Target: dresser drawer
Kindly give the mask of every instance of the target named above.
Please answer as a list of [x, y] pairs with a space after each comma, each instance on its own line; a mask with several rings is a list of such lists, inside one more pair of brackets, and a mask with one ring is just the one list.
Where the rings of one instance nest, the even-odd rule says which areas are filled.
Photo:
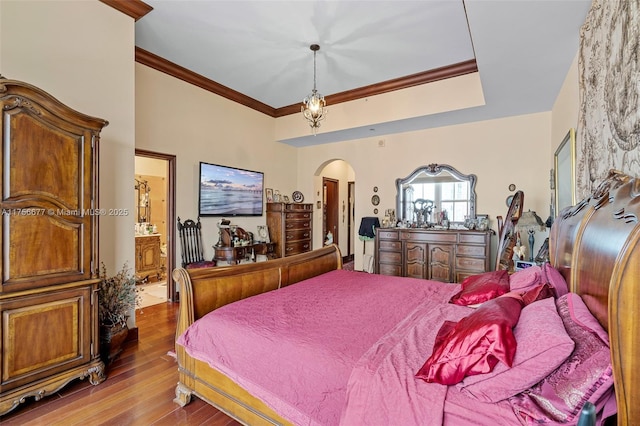
[[310, 239], [311, 233], [309, 229], [287, 229], [284, 236], [285, 238], [285, 242], [287, 243], [291, 241]]
[[299, 220], [306, 220], [311, 219], [312, 213], [310, 212], [288, 212], [284, 215], [287, 221], [294, 220], [292, 221]]
[[310, 229], [311, 227], [311, 221], [309, 220], [296, 220], [294, 221], [287, 221], [284, 226], [285, 230], [302, 229]]
[[303, 241], [289, 242], [285, 243], [285, 256], [288, 256], [301, 253], [308, 252], [311, 248], [311, 244], [310, 240], [301, 240]]
[[379, 274], [383, 275], [394, 276], [402, 276], [402, 269], [401, 265], [383, 264], [381, 263], [379, 266]]
[[485, 250], [486, 250], [485, 246], [481, 246], [463, 245], [458, 245], [457, 252], [458, 256], [483, 257], [485, 257]]
[[404, 231], [400, 233], [400, 238], [403, 240], [417, 241], [421, 242], [452, 243], [457, 243], [457, 233], [439, 232], [414, 232]]
[[392, 230], [386, 230], [378, 229], [377, 232], [377, 238], [381, 240], [381, 243], [383, 239], [391, 240], [397, 240], [398, 238], [398, 231]]
[[472, 233], [460, 232], [460, 237], [459, 242], [461, 243], [484, 244], [486, 243], [486, 236], [483, 232], [483, 234]]
[[399, 251], [401, 250], [402, 245], [400, 241], [380, 241], [379, 244], [379, 248], [380, 250]]
[[382, 250], [379, 254], [379, 262], [382, 263], [391, 263], [400, 265], [401, 263], [402, 255], [401, 257], [401, 252], [382, 252]]
[[478, 273], [485, 272], [485, 259], [478, 258], [458, 257], [456, 259], [456, 268], [462, 270], [473, 271], [477, 271]]

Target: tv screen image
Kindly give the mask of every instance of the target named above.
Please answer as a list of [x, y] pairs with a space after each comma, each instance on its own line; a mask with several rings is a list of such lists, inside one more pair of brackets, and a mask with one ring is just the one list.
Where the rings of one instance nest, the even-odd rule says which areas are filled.
[[263, 189], [264, 173], [231, 167], [200, 162], [199, 205], [199, 216], [261, 216], [263, 211]]

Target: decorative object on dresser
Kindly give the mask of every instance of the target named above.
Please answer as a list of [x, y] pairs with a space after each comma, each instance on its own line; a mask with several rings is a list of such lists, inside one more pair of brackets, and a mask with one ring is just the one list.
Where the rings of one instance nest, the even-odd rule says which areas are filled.
[[274, 244], [267, 241], [258, 242], [253, 240], [253, 234], [249, 233], [239, 226], [227, 224], [220, 226], [220, 240], [214, 247], [214, 260], [218, 262], [223, 261], [233, 264], [238, 264], [243, 260], [248, 260], [257, 261], [257, 255], [264, 255], [267, 259], [275, 257]]
[[529, 246], [529, 262], [534, 262], [534, 255], [533, 251], [536, 231], [544, 231], [546, 228], [544, 223], [542, 220], [534, 211], [529, 210], [522, 213], [522, 215], [518, 221], [516, 227], [517, 230], [521, 232], [527, 232], [529, 236], [528, 238]]
[[7, 413], [32, 396], [37, 400], [54, 393], [73, 380], [88, 378], [91, 384], [97, 385], [105, 380], [104, 367], [99, 351], [98, 303], [94, 302], [100, 281], [98, 274], [98, 215], [88, 213], [97, 208], [99, 134], [108, 121], [85, 115], [65, 105], [41, 89], [23, 82], [6, 79], [0, 76], [0, 101], [2, 137], [2, 227], [0, 299], [0, 316], [2, 323], [0, 351], [0, 415]]
[[177, 219], [177, 227], [179, 235], [182, 259], [182, 267], [187, 269], [194, 268], [211, 267], [216, 266], [216, 262], [204, 260], [204, 256], [200, 217], [196, 222], [190, 219], [185, 220], [182, 224], [179, 216]]
[[385, 275], [410, 277], [460, 283], [468, 276], [490, 271], [490, 242], [493, 231], [459, 230], [436, 230], [416, 228], [396, 229], [377, 229], [375, 241], [375, 273]]
[[297, 203], [292, 204], [284, 203], [267, 203], [267, 223], [271, 240], [275, 245], [275, 252], [278, 257], [283, 257], [306, 252], [312, 249], [313, 204]]

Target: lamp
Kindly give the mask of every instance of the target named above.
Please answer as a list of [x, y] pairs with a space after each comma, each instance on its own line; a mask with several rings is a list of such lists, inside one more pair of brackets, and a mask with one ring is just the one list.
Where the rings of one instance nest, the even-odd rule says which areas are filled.
[[523, 212], [516, 225], [517, 229], [521, 231], [526, 231], [529, 235], [528, 241], [529, 239], [530, 252], [529, 261], [534, 263], [534, 256], [533, 252], [534, 242], [534, 235], [537, 230], [543, 231], [546, 229], [545, 224], [542, 220], [534, 211], [528, 210], [529, 211]]
[[316, 89], [316, 54], [320, 47], [318, 44], [312, 44], [309, 48], [313, 51], [314, 57], [314, 79], [312, 92], [304, 98], [302, 108], [301, 106], [301, 111], [308, 122], [315, 137], [317, 130], [320, 126], [320, 121], [324, 119], [327, 111], [325, 110], [326, 103], [323, 95], [319, 94]]

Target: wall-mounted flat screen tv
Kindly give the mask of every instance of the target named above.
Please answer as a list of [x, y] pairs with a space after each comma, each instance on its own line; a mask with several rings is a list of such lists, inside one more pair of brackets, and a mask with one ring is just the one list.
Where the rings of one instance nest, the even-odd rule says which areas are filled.
[[264, 173], [225, 166], [200, 162], [199, 201], [199, 216], [261, 216], [263, 212], [263, 191]]

